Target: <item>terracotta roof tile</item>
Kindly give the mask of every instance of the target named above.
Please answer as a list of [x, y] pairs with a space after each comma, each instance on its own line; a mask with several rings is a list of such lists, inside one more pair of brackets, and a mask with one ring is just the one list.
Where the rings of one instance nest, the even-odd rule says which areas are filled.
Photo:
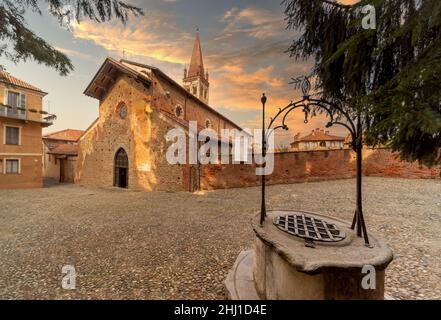
[[75, 142], [79, 140], [82, 135], [83, 135], [84, 131], [80, 130], [68, 129], [48, 134], [43, 137], [44, 139], [61, 140], [67, 141], [71, 141]]
[[23, 88], [28, 89], [39, 92], [45, 94], [47, 93], [38, 88], [28, 83], [13, 76], [7, 72], [5, 71], [0, 71], [0, 82], [2, 82], [16, 86]]
[[328, 134], [328, 133], [318, 129], [316, 130], [312, 130], [314, 131], [310, 134], [299, 139], [299, 141], [345, 141], [345, 137], [336, 136]]
[[78, 155], [78, 145], [74, 144], [60, 144], [50, 151], [46, 153], [49, 153], [47, 154], [60, 155], [69, 155], [74, 156]]

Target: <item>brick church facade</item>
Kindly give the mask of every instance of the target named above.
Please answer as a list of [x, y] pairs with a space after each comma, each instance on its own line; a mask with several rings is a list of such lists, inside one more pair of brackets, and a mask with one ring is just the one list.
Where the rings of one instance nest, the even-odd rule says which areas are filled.
[[188, 121], [197, 121], [199, 130], [209, 127], [219, 133], [221, 129], [242, 129], [233, 122], [209, 106], [209, 87], [208, 74], [204, 68], [200, 39], [197, 34], [189, 68], [184, 71], [183, 86], [177, 83], [158, 68], [126, 60], [117, 61], [111, 58], [106, 59], [85, 91], [86, 95], [99, 100], [99, 116], [79, 140], [77, 167], [75, 175], [75, 182], [85, 186], [116, 187], [145, 190], [190, 191], [198, 190], [200, 186], [200, 165], [170, 165], [166, 159], [166, 151], [171, 142], [167, 142], [165, 136], [170, 129], [180, 128], [188, 132]]

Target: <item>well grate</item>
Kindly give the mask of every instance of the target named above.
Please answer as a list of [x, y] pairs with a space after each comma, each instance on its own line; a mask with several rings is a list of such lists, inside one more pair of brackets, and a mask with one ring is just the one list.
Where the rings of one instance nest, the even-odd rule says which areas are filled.
[[281, 230], [295, 236], [310, 240], [325, 242], [336, 242], [344, 240], [346, 237], [345, 233], [334, 224], [303, 213], [288, 214], [290, 215], [278, 216], [275, 220], [275, 225]]

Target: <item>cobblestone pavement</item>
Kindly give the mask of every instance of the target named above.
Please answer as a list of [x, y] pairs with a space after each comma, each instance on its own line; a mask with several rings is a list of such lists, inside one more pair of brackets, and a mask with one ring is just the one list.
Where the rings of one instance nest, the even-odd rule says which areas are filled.
[[[221, 190], [193, 194], [160, 192], [150, 193], [113, 189], [93, 189], [69, 184], [42, 189], [26, 190], [1, 190], [0, 198], [0, 298], [59, 299], [224, 299], [223, 281], [240, 251], [252, 247], [253, 235], [249, 220], [259, 208], [260, 188]], [[387, 272], [387, 293], [395, 299], [441, 299], [441, 181], [365, 178], [365, 212], [368, 228], [387, 240], [394, 252], [396, 257]], [[328, 182], [270, 186], [268, 192], [268, 207], [276, 209], [298, 209], [324, 213], [350, 220], [354, 209], [354, 179]], [[62, 275], [61, 268], [65, 265], [74, 265], [77, 272], [76, 290], [64, 290], [61, 286]]]

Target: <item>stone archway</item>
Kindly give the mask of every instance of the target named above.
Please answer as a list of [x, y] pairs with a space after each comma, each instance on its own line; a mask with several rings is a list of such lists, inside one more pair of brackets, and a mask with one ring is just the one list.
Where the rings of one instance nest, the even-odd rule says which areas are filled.
[[129, 173], [128, 171], [129, 167], [129, 163], [128, 158], [126, 151], [122, 148], [119, 148], [115, 155], [114, 164], [114, 186], [121, 188], [128, 188], [128, 177]]

